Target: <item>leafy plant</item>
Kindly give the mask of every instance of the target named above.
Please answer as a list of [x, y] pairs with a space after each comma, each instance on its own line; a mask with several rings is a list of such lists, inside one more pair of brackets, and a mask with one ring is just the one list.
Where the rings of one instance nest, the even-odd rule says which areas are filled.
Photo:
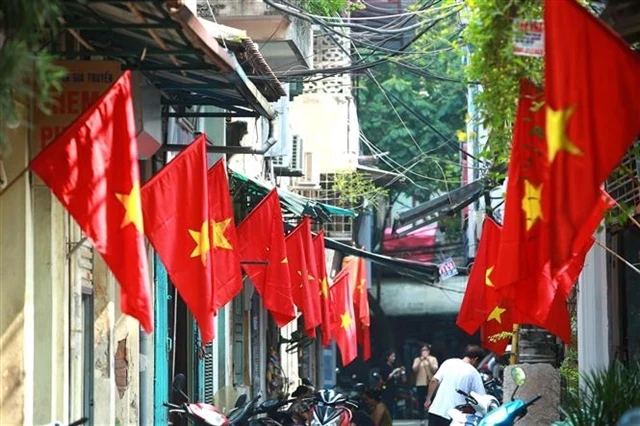
[[[49, 113], [54, 97], [61, 89], [61, 81], [64, 76], [64, 69], [54, 64], [54, 57], [42, 50], [41, 45], [46, 32], [55, 26], [59, 11], [58, 2], [53, 0], [2, 0], [0, 4], [0, 71], [0, 124], [18, 124], [24, 119], [18, 116], [16, 101], [35, 101], [35, 105], [45, 113]], [[5, 126], [0, 126], [0, 150], [6, 150], [7, 146], [3, 130]]]
[[301, 0], [299, 3], [300, 6], [311, 14], [323, 16], [334, 16], [343, 14], [345, 12], [365, 9], [366, 6], [358, 0]]
[[502, 181], [508, 160], [519, 91], [519, 82], [521, 78], [528, 78], [538, 83], [542, 82], [543, 58], [518, 56], [513, 53], [513, 41], [516, 34], [514, 19], [535, 20], [542, 18], [542, 2], [538, 0], [507, 1], [501, 0], [467, 0], [469, 21], [464, 33], [464, 39], [469, 49], [469, 61], [466, 71], [467, 78], [480, 84], [483, 89], [478, 91], [474, 99], [480, 120], [488, 131], [488, 140], [480, 156], [492, 165], [489, 177], [496, 182]]
[[616, 360], [609, 368], [594, 371], [583, 376], [582, 386], [574, 389], [568, 393], [560, 409], [565, 417], [565, 424], [572, 426], [589, 426], [614, 425], [626, 410], [640, 405], [640, 362], [635, 362], [629, 366], [626, 366]]
[[388, 190], [377, 186], [371, 179], [360, 173], [354, 171], [352, 172], [336, 173], [333, 188], [341, 201], [352, 208], [359, 209], [364, 209], [370, 206], [376, 205], [380, 199], [388, 196]]

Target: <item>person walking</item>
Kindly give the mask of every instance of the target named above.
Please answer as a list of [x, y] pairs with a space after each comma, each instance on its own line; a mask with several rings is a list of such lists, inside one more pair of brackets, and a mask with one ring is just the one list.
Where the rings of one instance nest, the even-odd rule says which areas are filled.
[[381, 399], [389, 410], [393, 419], [395, 417], [396, 405], [395, 400], [399, 379], [404, 373], [404, 367], [393, 367], [396, 359], [395, 351], [391, 350], [386, 352], [385, 357], [385, 361], [380, 368], [381, 392]]
[[[440, 367], [430, 381], [424, 407], [429, 411], [428, 426], [449, 426], [451, 421], [448, 412], [451, 408], [465, 403], [464, 397], [457, 393], [458, 388], [468, 394], [472, 391], [484, 396], [485, 391], [481, 377], [476, 367], [484, 355], [484, 351], [479, 345], [467, 345], [462, 358], [454, 358], [446, 360]], [[433, 393], [437, 394], [432, 402]]]
[[423, 343], [420, 348], [420, 355], [414, 359], [412, 367], [415, 374], [415, 382], [416, 392], [418, 399], [418, 408], [420, 422], [423, 426], [425, 418], [425, 409], [424, 405], [426, 400], [429, 383], [438, 369], [438, 362], [436, 358], [430, 354], [430, 345]]

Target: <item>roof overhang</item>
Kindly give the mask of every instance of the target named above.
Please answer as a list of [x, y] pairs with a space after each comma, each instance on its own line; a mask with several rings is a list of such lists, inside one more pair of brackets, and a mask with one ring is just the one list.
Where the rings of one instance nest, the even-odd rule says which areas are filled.
[[394, 222], [393, 227], [394, 234], [401, 235], [406, 235], [416, 230], [438, 221], [441, 218], [450, 215], [459, 211], [479, 198], [485, 193], [485, 180], [478, 180], [454, 190], [411, 209], [399, 213], [398, 217]]
[[[323, 222], [330, 221], [330, 216], [356, 216], [353, 211], [335, 206], [318, 202], [294, 193], [278, 188], [278, 193], [282, 207], [284, 211], [293, 215], [298, 216], [306, 215]], [[236, 172], [231, 172], [231, 178], [232, 184], [238, 191], [242, 191], [255, 198], [257, 202], [269, 193], [275, 187], [269, 183], [253, 179]]]
[[380, 305], [386, 316], [406, 316], [435, 315], [458, 314], [468, 279], [468, 276], [455, 276], [437, 285], [428, 285], [414, 279], [403, 277], [382, 279], [380, 290]]
[[[116, 0], [67, 0], [62, 3], [61, 26], [75, 37], [83, 49], [63, 52], [67, 58], [92, 58], [99, 57], [119, 60], [125, 69], [142, 71], [147, 77], [163, 94], [163, 103], [180, 112], [190, 107], [212, 105], [226, 110], [230, 116], [275, 118], [275, 113], [268, 101], [247, 75], [235, 56], [226, 50], [212, 37], [199, 19], [180, 1], [154, 0], [120, 1]], [[280, 85], [271, 72], [272, 84]], [[252, 55], [260, 53], [251, 50]]]

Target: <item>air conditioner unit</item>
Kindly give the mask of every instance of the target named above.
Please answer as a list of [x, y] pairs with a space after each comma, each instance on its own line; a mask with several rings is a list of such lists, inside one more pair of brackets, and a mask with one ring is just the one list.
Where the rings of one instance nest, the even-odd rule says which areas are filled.
[[302, 138], [298, 135], [293, 135], [292, 139], [291, 150], [291, 158], [290, 169], [293, 170], [303, 172], [303, 142]]

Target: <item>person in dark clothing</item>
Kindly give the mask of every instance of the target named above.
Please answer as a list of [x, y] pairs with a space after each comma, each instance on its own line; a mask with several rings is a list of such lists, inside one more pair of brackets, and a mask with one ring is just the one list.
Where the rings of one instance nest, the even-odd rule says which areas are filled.
[[380, 369], [381, 389], [381, 400], [389, 410], [392, 418], [395, 418], [396, 410], [396, 404], [395, 400], [399, 379], [404, 373], [404, 369], [401, 367], [394, 367], [396, 356], [394, 351], [388, 351], [385, 355], [385, 361]]

